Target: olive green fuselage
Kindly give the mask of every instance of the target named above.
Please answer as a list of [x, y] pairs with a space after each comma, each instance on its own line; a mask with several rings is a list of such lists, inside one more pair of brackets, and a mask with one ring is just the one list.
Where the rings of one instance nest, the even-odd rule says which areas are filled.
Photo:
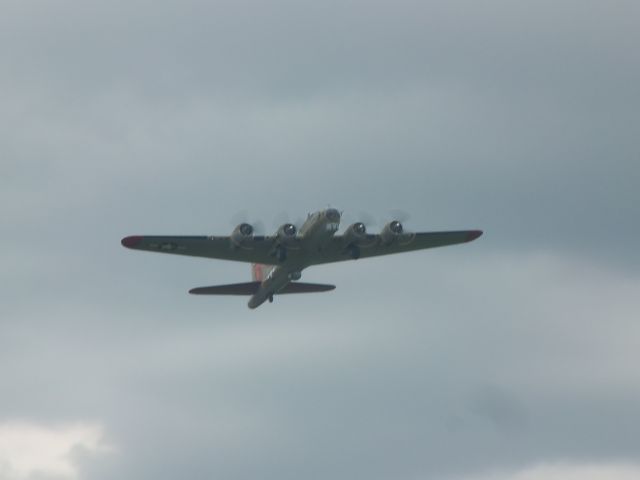
[[286, 248], [287, 252], [286, 259], [278, 265], [262, 266], [260, 270], [264, 276], [255, 280], [261, 281], [259, 289], [250, 299], [248, 303], [249, 308], [256, 308], [266, 301], [273, 299], [273, 295], [277, 293], [293, 280], [298, 280], [301, 276], [301, 271], [316, 262], [316, 258], [322, 254], [322, 246], [338, 231], [340, 223], [340, 212], [335, 209], [329, 208], [309, 215], [297, 234], [295, 243], [280, 248]]

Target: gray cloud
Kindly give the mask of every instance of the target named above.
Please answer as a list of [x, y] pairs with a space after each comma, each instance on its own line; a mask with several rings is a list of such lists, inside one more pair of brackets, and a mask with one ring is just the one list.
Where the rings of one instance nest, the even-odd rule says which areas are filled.
[[[0, 212], [2, 301], [0, 305], [0, 419], [26, 418], [41, 421], [99, 420], [119, 453], [101, 461], [78, 456], [85, 478], [301, 478], [443, 478], [504, 469], [516, 471], [538, 462], [637, 460], [638, 385], [635, 313], [638, 309], [637, 215], [639, 63], [636, 2], [488, 2], [402, 2], [392, 7], [382, 2], [304, 4], [283, 2], [147, 3], [8, 2], [0, 19], [0, 102]], [[248, 279], [246, 265], [134, 253], [120, 248], [120, 237], [136, 233], [226, 233], [234, 213], [245, 208], [268, 225], [283, 210], [295, 217], [330, 203], [356, 215], [363, 210], [382, 216], [395, 207], [411, 212], [410, 226], [422, 229], [481, 227], [487, 232], [477, 243], [445, 250], [309, 269], [304, 278], [339, 284], [334, 293], [281, 300], [253, 313], [240, 300], [191, 298], [184, 292], [193, 286]]]

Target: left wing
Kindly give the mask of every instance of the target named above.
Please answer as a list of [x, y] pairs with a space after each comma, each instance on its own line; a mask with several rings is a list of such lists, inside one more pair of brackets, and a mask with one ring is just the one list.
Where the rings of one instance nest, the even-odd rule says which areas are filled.
[[[367, 239], [358, 246], [359, 258], [363, 258], [400, 253], [470, 242], [482, 235], [482, 230], [464, 230], [461, 231], [425, 232], [419, 233], [404, 233], [397, 236], [391, 243], [385, 244], [380, 235], [367, 235]], [[348, 249], [344, 237], [339, 234], [331, 238], [331, 243], [324, 248], [316, 263], [327, 263], [353, 259]]]
[[228, 236], [129, 236], [121, 240], [122, 245], [130, 249], [154, 252], [236, 261], [267, 264], [278, 264], [273, 255], [273, 249], [276, 241], [275, 237], [259, 236], [254, 236], [241, 247], [234, 246]]

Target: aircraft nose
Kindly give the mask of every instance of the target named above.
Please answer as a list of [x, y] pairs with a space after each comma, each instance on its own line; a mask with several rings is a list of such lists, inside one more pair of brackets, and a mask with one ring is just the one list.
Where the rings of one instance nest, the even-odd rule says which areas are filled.
[[326, 210], [325, 211], [325, 215], [327, 219], [333, 222], [338, 222], [340, 219], [340, 212], [336, 209], [330, 208]]

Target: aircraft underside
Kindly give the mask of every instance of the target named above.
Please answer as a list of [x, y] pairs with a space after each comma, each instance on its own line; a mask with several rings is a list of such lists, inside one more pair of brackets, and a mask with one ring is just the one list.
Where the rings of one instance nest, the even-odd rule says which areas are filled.
[[299, 230], [295, 225], [288, 223], [281, 226], [273, 236], [254, 235], [254, 228], [249, 223], [240, 223], [229, 236], [129, 236], [122, 239], [122, 245], [130, 249], [246, 262], [252, 264], [253, 280], [249, 282], [194, 288], [189, 292], [198, 295], [250, 295], [248, 306], [253, 309], [268, 301], [273, 301], [274, 295], [300, 293], [323, 292], [335, 289], [334, 285], [299, 282], [302, 270], [313, 265], [412, 251], [469, 242], [479, 237], [483, 231], [477, 230], [414, 233], [405, 231], [398, 219], [388, 222], [379, 234], [368, 234], [362, 221], [351, 224], [341, 235], [337, 234], [342, 214], [336, 209], [330, 208], [309, 215]]

